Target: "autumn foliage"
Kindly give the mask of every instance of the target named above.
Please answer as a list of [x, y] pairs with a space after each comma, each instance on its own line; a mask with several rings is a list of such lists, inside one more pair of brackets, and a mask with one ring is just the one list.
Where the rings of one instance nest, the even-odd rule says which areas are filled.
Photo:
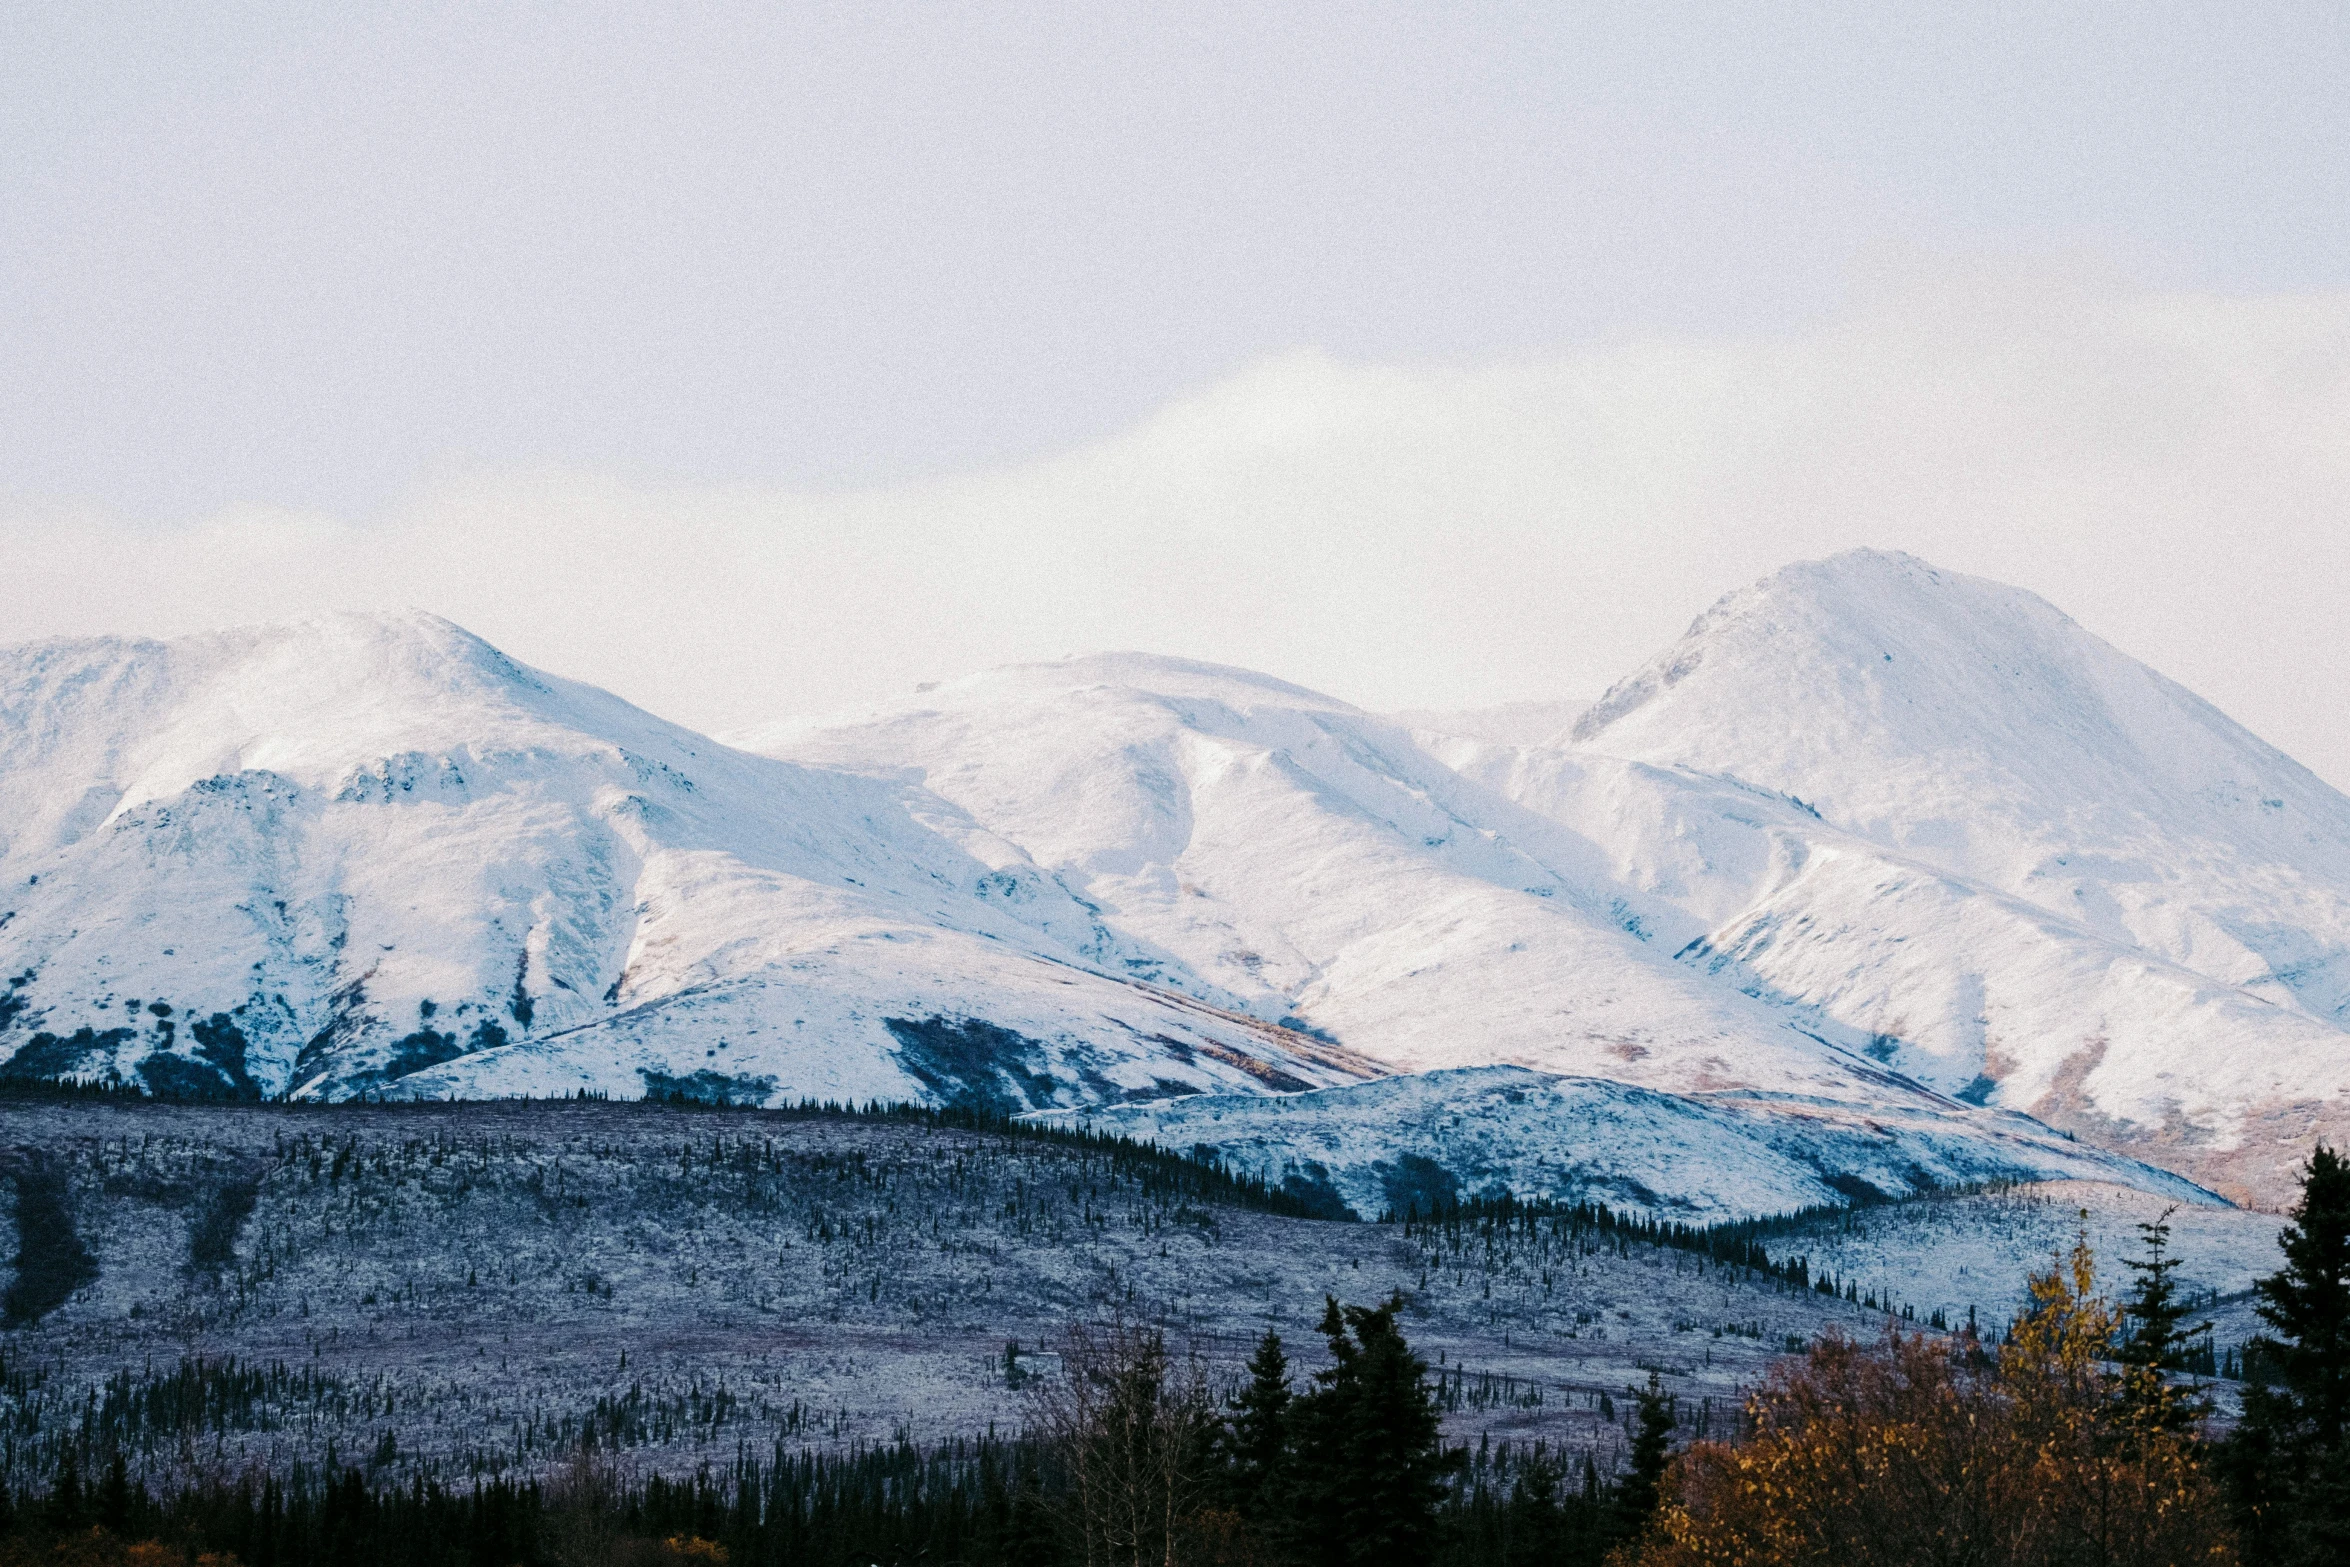
[[1666, 1472], [1663, 1503], [1648, 1537], [1617, 1559], [1635, 1567], [1746, 1567], [1832, 1562], [1841, 1567], [2166, 1567], [2235, 1561], [2220, 1500], [2175, 1404], [2179, 1396], [2151, 1372], [2112, 1365], [2119, 1321], [2096, 1291], [2092, 1256], [2084, 1242], [2031, 1283], [2031, 1307], [1995, 1354], [1968, 1335], [1935, 1340], [1892, 1332], [1875, 1346], [1829, 1337], [1776, 1372], [1748, 1403], [1750, 1433], [1743, 1441], [1693, 1443]]
[[125, 1541], [99, 1527], [64, 1532], [44, 1539], [12, 1538], [0, 1547], [0, 1567], [242, 1567], [235, 1556], [208, 1552], [195, 1553], [154, 1540]]

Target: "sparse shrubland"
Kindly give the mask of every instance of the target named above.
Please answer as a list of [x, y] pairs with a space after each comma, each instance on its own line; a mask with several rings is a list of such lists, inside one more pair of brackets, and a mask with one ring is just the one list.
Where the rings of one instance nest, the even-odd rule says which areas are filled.
[[964, 1116], [587, 1103], [370, 1107], [198, 1106], [59, 1095], [5, 1104], [19, 1321], [0, 1348], [0, 1477], [10, 1546], [23, 1560], [303, 1562], [917, 1562], [1507, 1563], [1797, 1560], [1807, 1539], [1992, 1540], [1996, 1551], [1902, 1560], [2177, 1560], [2323, 1561], [2331, 1389], [2323, 1345], [2328, 1189], [2287, 1247], [2298, 1284], [2270, 1282], [2276, 1339], [2252, 1358], [2276, 1385], [2223, 1450], [2174, 1383], [2205, 1343], [2159, 1219], [2119, 1308], [2095, 1295], [2086, 1248], [2035, 1283], [2030, 1310], [1945, 1334], [1882, 1276], [1828, 1263], [1834, 1216], [1695, 1230], [1593, 1208], [1453, 1203], [1373, 1224], [1300, 1217], [1295, 1197], [1162, 1151]]
[[1836, 1323], [1861, 1332], [1885, 1313], [1818, 1290], [1738, 1233], [1677, 1229], [1603, 1211], [1469, 1204], [1386, 1224], [1300, 1218], [1297, 1198], [1155, 1148], [957, 1114], [765, 1110], [605, 1102], [360, 1106], [188, 1104], [42, 1090], [0, 1099], [0, 1146], [39, 1151], [49, 1206], [15, 1205], [24, 1256], [88, 1261], [18, 1272], [51, 1281], [0, 1350], [0, 1484], [51, 1474], [67, 1446], [93, 1468], [118, 1444], [139, 1478], [166, 1486], [191, 1469], [357, 1462], [374, 1478], [458, 1485], [548, 1473], [590, 1441], [651, 1473], [686, 1474], [785, 1442], [834, 1450], [979, 1438], [1019, 1427], [1028, 1376], [1053, 1372], [1051, 1346], [1070, 1323], [1119, 1314], [1161, 1330], [1231, 1379], [1267, 1326], [1312, 1347], [1318, 1300], [1405, 1297], [1408, 1329], [1433, 1364], [1447, 1431], [1614, 1472], [1632, 1435], [1615, 1401], [1655, 1367], [1677, 1393], [1689, 1435], [1711, 1431], [1770, 1357]]

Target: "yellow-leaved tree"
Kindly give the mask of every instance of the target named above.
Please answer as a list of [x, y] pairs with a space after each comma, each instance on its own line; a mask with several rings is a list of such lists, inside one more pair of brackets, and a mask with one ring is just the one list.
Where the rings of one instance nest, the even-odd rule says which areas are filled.
[[1768, 1567], [1832, 1562], [1841, 1567], [2171, 1567], [2234, 1562], [2232, 1544], [2194, 1434], [2163, 1418], [2173, 1393], [2113, 1364], [2119, 1319], [2095, 1288], [2094, 1257], [2083, 1233], [2070, 1252], [2030, 1280], [2030, 1304], [1996, 1354], [1965, 1333], [1939, 1340], [1892, 1330], [1874, 1346], [1829, 1336], [1773, 1373], [1748, 1403], [1750, 1435], [1737, 1442], [1696, 1442], [1666, 1472], [1663, 1503], [1647, 1535], [1617, 1555], [1637, 1567]]

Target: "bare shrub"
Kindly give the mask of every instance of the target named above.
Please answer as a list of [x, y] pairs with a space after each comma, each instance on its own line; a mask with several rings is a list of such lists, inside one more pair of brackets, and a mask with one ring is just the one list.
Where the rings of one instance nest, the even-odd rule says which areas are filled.
[[624, 1529], [626, 1498], [636, 1479], [610, 1457], [591, 1450], [580, 1451], [547, 1481], [542, 1491], [541, 1548], [552, 1567], [647, 1567], [664, 1559], [656, 1542], [629, 1536]]
[[1195, 1356], [1172, 1357], [1160, 1331], [1115, 1320], [1105, 1325], [1073, 1325], [1063, 1340], [1060, 1375], [1031, 1383], [1033, 1429], [1053, 1447], [1066, 1477], [1055, 1512], [1069, 1545], [1084, 1567], [1176, 1567], [1228, 1556], [1234, 1543], [1210, 1514], [1216, 1424], [1204, 1366]]

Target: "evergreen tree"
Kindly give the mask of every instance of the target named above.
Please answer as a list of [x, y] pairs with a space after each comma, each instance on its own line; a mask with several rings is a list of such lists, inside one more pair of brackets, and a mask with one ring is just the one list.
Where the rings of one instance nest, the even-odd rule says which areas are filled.
[[1628, 1472], [1618, 1486], [1617, 1501], [1619, 1537], [1630, 1539], [1641, 1533], [1657, 1509], [1662, 1478], [1672, 1456], [1672, 1440], [1675, 1427], [1673, 1398], [1662, 1391], [1657, 1374], [1651, 1371], [1646, 1389], [1636, 1391], [1637, 1425], [1630, 1451]]
[[118, 1450], [112, 1454], [105, 1479], [100, 1490], [98, 1505], [98, 1519], [104, 1527], [119, 1534], [127, 1531], [131, 1523], [131, 1490], [124, 1455]]
[[1021, 1447], [1014, 1456], [1015, 1472], [1000, 1559], [1006, 1563], [1049, 1562], [1055, 1557], [1056, 1543], [1052, 1516], [1036, 1451], [1031, 1447]]
[[2128, 1260], [2125, 1264], [2138, 1278], [2120, 1305], [2130, 1325], [2119, 1348], [2119, 1358], [2125, 1368], [2123, 1398], [2146, 1418], [2174, 1431], [2191, 1428], [2207, 1410], [2200, 1398], [2182, 1395], [2164, 1382], [2163, 1373], [2185, 1370], [2189, 1347], [2195, 1336], [2209, 1330], [2208, 1322], [2191, 1329], [2182, 1326], [2188, 1314], [2180, 1300], [2173, 1274], [2181, 1263], [2169, 1251], [2169, 1218], [2176, 1209], [2174, 1204], [2153, 1221], [2137, 1224], [2145, 1253], [2143, 1260]]
[[1441, 1447], [1440, 1419], [1424, 1361], [1413, 1353], [1396, 1323], [1403, 1301], [1399, 1294], [1377, 1308], [1343, 1307], [1329, 1297], [1322, 1325], [1335, 1364], [1313, 1376], [1314, 1385], [1293, 1408], [1295, 1474], [1289, 1515], [1291, 1542], [1298, 1555], [1320, 1567], [1422, 1567], [1434, 1557], [1437, 1509], [1445, 1494], [1443, 1477], [1455, 1459]]
[[47, 1521], [50, 1527], [60, 1532], [78, 1529], [84, 1521], [84, 1500], [78, 1465], [73, 1449], [68, 1446], [61, 1456], [57, 1475], [52, 1485], [47, 1505]]
[[2229, 1467], [2249, 1560], [2289, 1564], [2350, 1562], [2350, 1453], [2344, 1439], [2350, 1428], [2350, 1162], [2320, 1144], [2304, 1170], [2303, 1195], [2279, 1237], [2285, 1266], [2256, 1283], [2260, 1315], [2273, 1332], [2254, 1341], [2246, 1363], [2261, 1373], [2246, 1390], [2244, 1419], [2231, 1442]]
[[1227, 1426], [1225, 1439], [1233, 1501], [1245, 1517], [1260, 1518], [1275, 1510], [1286, 1469], [1285, 1456], [1290, 1437], [1290, 1411], [1293, 1399], [1284, 1347], [1277, 1333], [1268, 1328], [1248, 1364], [1249, 1382], [1230, 1402], [1234, 1413]]
[[1509, 1507], [1510, 1518], [1506, 1544], [1506, 1560], [1512, 1563], [1547, 1564], [1561, 1560], [1566, 1545], [1566, 1525], [1560, 1497], [1563, 1474], [1547, 1453], [1539, 1450], [1519, 1468], [1512, 1490]]

